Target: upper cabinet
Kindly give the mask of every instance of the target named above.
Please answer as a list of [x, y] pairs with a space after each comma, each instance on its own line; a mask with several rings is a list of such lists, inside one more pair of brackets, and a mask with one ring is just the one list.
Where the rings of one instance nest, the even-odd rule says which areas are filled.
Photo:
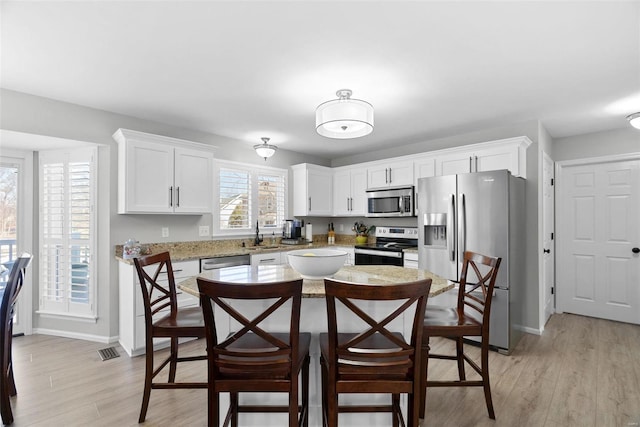
[[436, 155], [435, 170], [435, 175], [448, 175], [460, 173], [478, 172], [505, 169], [509, 170], [512, 175], [526, 178], [526, 151], [531, 142], [527, 137], [517, 137], [496, 141], [460, 147], [443, 151]]
[[333, 216], [364, 216], [366, 212], [367, 169], [362, 167], [342, 167], [333, 169]]
[[198, 214], [211, 213], [213, 192], [213, 156], [212, 147], [206, 145], [124, 129], [120, 129], [113, 135], [118, 144], [118, 213], [127, 213], [150, 214], [156, 213], [169, 214]]
[[293, 177], [293, 216], [331, 216], [333, 213], [332, 207], [333, 191], [333, 174], [331, 168], [304, 163], [302, 164], [291, 166]]
[[368, 167], [367, 170], [367, 185], [369, 189], [383, 188], [388, 187], [410, 186], [413, 185], [413, 161], [409, 160], [402, 161], [377, 163]]

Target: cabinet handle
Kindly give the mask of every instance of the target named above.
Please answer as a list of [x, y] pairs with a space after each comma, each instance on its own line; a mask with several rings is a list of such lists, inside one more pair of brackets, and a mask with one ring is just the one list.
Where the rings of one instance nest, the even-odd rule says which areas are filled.
[[267, 259], [263, 259], [259, 260], [260, 263], [271, 262], [275, 262], [275, 258], [269, 258]]
[[180, 187], [176, 187], [176, 197], [177, 201], [176, 202], [176, 207], [180, 207]]
[[392, 170], [393, 169], [389, 168], [389, 183], [392, 183]]
[[173, 186], [170, 186], [169, 190], [170, 196], [170, 202], [169, 206], [172, 207], [173, 205]]
[[472, 165], [472, 156], [470, 156], [469, 159], [469, 172], [473, 172]]
[[349, 198], [345, 199], [347, 200], [347, 209], [346, 207], [347, 211], [351, 210], [349, 208]]
[[308, 210], [311, 211], [311, 197], [309, 197]]
[[353, 198], [350, 198], [350, 210], [353, 211]]
[[385, 183], [388, 183], [388, 168], [385, 168]]
[[478, 172], [478, 156], [474, 156], [475, 158], [475, 172]]

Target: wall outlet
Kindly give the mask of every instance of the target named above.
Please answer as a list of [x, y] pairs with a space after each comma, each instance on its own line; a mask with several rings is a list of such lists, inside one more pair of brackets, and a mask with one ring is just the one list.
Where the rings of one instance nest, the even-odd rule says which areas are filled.
[[207, 225], [203, 226], [199, 226], [199, 236], [206, 237], [204, 236], [209, 236], [209, 226]]
[[169, 228], [167, 227], [162, 227], [161, 232], [163, 238], [165, 238], [169, 237]]

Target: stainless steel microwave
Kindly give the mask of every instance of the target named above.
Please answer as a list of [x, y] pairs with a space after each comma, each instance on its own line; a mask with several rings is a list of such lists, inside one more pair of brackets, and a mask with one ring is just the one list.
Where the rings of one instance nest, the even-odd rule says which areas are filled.
[[366, 216], [371, 217], [392, 217], [415, 216], [414, 209], [414, 186], [409, 187], [369, 190], [367, 192], [367, 212]]

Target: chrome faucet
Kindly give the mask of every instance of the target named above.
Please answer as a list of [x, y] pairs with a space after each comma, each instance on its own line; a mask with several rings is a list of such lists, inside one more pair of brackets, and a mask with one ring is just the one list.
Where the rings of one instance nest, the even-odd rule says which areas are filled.
[[255, 246], [259, 246], [263, 241], [263, 239], [259, 234], [259, 228], [258, 221], [256, 221], [256, 235], [254, 240], [254, 244]]

